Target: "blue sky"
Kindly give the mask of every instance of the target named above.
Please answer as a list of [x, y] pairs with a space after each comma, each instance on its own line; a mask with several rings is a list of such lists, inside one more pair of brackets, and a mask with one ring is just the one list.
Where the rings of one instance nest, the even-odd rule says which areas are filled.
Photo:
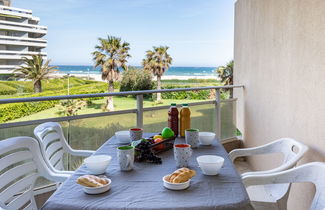
[[93, 65], [91, 53], [96, 45], [98, 37], [105, 37], [109, 34], [120, 37], [130, 43], [132, 57], [128, 63], [132, 65], [139, 65], [144, 56], [146, 50], [150, 49], [154, 46], [165, 45], [170, 46], [170, 55], [174, 58], [173, 66], [218, 66], [224, 64], [233, 57], [233, 44], [234, 0], [229, 0], [12, 0], [12, 6], [33, 10], [33, 14], [41, 18], [41, 25], [48, 26], [48, 46], [46, 50], [53, 64], [80, 65]]

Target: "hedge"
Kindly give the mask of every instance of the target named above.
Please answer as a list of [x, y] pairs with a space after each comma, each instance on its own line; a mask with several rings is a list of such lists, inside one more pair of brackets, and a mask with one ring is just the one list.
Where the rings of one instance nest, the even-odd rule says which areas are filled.
[[0, 83], [0, 95], [11, 95], [17, 93], [17, 89], [13, 87], [9, 86], [5, 84]]
[[[19, 93], [28, 93], [32, 94], [34, 92], [33, 87], [33, 82], [31, 81], [0, 81], [0, 95], [11, 95]], [[52, 91], [57, 90], [61, 91], [63, 89], [67, 89], [68, 81], [67, 83], [67, 78], [55, 78], [57, 79], [44, 80], [42, 81], [42, 85], [43, 91]], [[70, 88], [78, 87], [83, 86], [89, 84], [93, 84], [98, 85], [98, 84], [107, 86], [107, 83], [80, 79], [81, 78], [70, 77], [69, 81], [70, 85]], [[10, 88], [10, 92], [6, 91], [9, 90]]]
[[[184, 99], [201, 100], [205, 100], [209, 98], [210, 94], [210, 90], [199, 90], [201, 91], [197, 91], [177, 92], [167, 92], [160, 94], [162, 95], [162, 99], [180, 99], [178, 100]], [[183, 86], [171, 85], [167, 85], [163, 87], [163, 89], [167, 89], [184, 88], [189, 88], [192, 86]]]
[[[6, 104], [0, 105], [0, 123], [3, 123], [12, 120], [16, 119], [36, 113], [53, 107], [60, 102], [58, 101], [42, 101], [40, 102], [32, 102], [20, 103]], [[107, 83], [95, 84], [97, 85], [90, 84], [72, 88], [70, 90], [70, 95], [81, 94], [104, 93], [107, 88]], [[37, 94], [26, 95], [23, 97], [32, 97], [49, 96], [62, 95], [66, 95], [67, 89], [62, 91], [47, 91]], [[100, 99], [98, 98], [89, 98], [88, 101]], [[19, 98], [18, 96], [14, 98]], [[81, 90], [79, 89], [84, 88]]]

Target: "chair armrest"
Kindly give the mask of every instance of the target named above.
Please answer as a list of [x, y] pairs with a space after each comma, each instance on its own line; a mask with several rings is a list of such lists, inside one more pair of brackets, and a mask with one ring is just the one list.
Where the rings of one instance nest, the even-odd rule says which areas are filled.
[[58, 170], [54, 168], [52, 169], [55, 174], [65, 174], [70, 176], [74, 174], [74, 171], [64, 171]]
[[87, 157], [88, 157], [94, 154], [96, 152], [92, 150], [76, 150], [72, 149], [69, 153], [72, 155], [76, 156]]
[[316, 186], [320, 179], [322, 180], [325, 169], [325, 164], [321, 162], [312, 162], [293, 168], [284, 171], [271, 173], [263, 175], [251, 175], [242, 177], [242, 180], [245, 186], [257, 185], [273, 184], [290, 183], [313, 182]]
[[250, 156], [264, 154], [268, 154], [276, 152], [275, 150], [274, 152], [274, 146], [276, 142], [271, 142], [271, 143], [256, 147], [240, 149], [236, 149], [230, 152], [229, 155], [232, 161], [233, 162], [236, 158], [246, 156]]
[[44, 177], [51, 181], [56, 182], [61, 182], [61, 183], [63, 182], [71, 176], [71, 174], [59, 173], [51, 172], [53, 171], [48, 171], [47, 174], [44, 174]]

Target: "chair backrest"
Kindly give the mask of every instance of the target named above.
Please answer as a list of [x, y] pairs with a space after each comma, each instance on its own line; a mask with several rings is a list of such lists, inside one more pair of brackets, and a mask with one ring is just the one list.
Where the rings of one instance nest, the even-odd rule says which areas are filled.
[[309, 182], [314, 183], [316, 187], [316, 192], [312, 204], [310, 208], [312, 210], [323, 210], [325, 207], [325, 180], [324, 176], [325, 172], [325, 163], [319, 162], [313, 162], [290, 169], [285, 171], [268, 174], [264, 175], [248, 176], [243, 179], [246, 186], [257, 185], [284, 183], [296, 183]]
[[69, 151], [70, 147], [67, 143], [65, 138], [61, 127], [59, 123], [53, 122], [48, 122], [38, 125], [34, 130], [34, 134], [39, 141], [40, 142], [41, 152], [42, 152], [44, 157], [49, 165], [49, 168], [54, 168], [60, 171], [64, 170], [64, 168], [63, 157], [64, 153]]
[[281, 153], [285, 156], [284, 157], [283, 163], [279, 166], [270, 170], [261, 171], [261, 172], [257, 171], [244, 173], [243, 176], [255, 174], [255, 175], [260, 174], [270, 173], [282, 171], [290, 168], [294, 167], [307, 151], [309, 147], [293, 139], [289, 138], [282, 138], [268, 144], [261, 146], [263, 153], [259, 153], [261, 154], [274, 153]]
[[48, 170], [47, 166], [42, 157], [39, 146], [38, 141], [30, 137], [16, 137], [0, 141], [0, 208], [9, 209], [37, 209], [34, 197], [33, 190], [36, 180], [39, 176], [43, 176], [48, 179], [54, 181], [63, 181], [67, 178], [54, 180], [54, 175]]

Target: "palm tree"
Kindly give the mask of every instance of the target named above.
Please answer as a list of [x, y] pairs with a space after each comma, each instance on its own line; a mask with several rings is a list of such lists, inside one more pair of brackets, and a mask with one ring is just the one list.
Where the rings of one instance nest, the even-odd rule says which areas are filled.
[[[161, 46], [159, 47], [153, 47], [153, 50], [150, 50], [146, 51], [146, 57], [147, 58], [143, 59], [142, 64], [145, 70], [150, 70], [156, 77], [157, 75], [157, 89], [160, 90], [161, 88], [161, 78], [163, 74], [167, 71], [172, 63], [172, 59], [170, 55], [166, 51], [170, 48], [167, 46]], [[157, 93], [157, 101], [161, 101], [161, 93]]]
[[[225, 85], [233, 85], [233, 71], [234, 61], [232, 60], [225, 65], [227, 66], [222, 66], [218, 67], [216, 71], [220, 78], [221, 78], [221, 82]], [[234, 90], [230, 89], [230, 96], [232, 99], [233, 95], [233, 91]]]
[[51, 73], [55, 71], [57, 71], [56, 66], [49, 66], [50, 60], [47, 60], [44, 64], [44, 60], [41, 54], [37, 54], [39, 55], [32, 55], [32, 59], [28, 59], [27, 57], [23, 57], [23, 64], [18, 69], [14, 70], [15, 75], [13, 76], [20, 78], [29, 79], [33, 81], [34, 88], [34, 92], [37, 93], [42, 92], [42, 81], [43, 79], [47, 79], [49, 78]]
[[[131, 57], [128, 53], [129, 49], [130, 51], [129, 43], [121, 41], [121, 38], [114, 37], [108, 35], [107, 39], [101, 38], [98, 39], [100, 43], [94, 47], [97, 50], [92, 53], [95, 63], [95, 67], [101, 67], [102, 79], [108, 81], [108, 92], [114, 92], [114, 81], [118, 80], [119, 74], [119, 69], [122, 68], [127, 71], [127, 59]], [[110, 111], [114, 111], [113, 98], [111, 95], [107, 100], [106, 109]]]

